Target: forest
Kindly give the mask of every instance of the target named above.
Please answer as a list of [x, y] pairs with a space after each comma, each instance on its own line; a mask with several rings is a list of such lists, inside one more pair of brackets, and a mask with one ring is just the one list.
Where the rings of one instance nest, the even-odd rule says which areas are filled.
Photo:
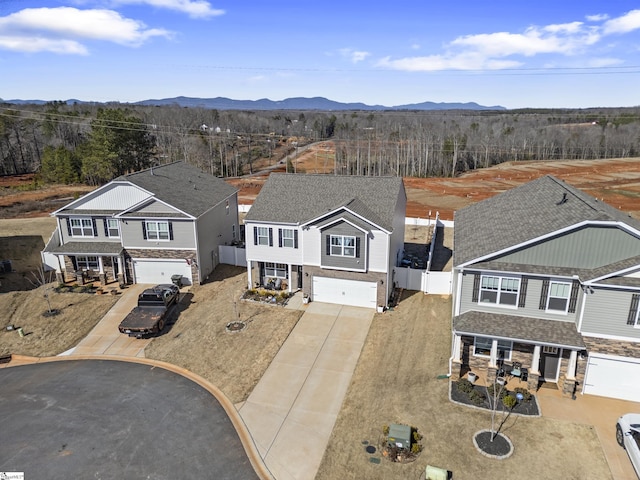
[[359, 111], [347, 112], [313, 111], [229, 111], [173, 106], [140, 106], [125, 104], [51, 103], [17, 105], [0, 103], [0, 175], [36, 173], [42, 182], [101, 185], [122, 174], [173, 161], [185, 161], [217, 176], [235, 177], [253, 173], [255, 163], [261, 159], [279, 161], [300, 147], [313, 142], [331, 140], [335, 145], [335, 173], [343, 175], [381, 175], [431, 177], [451, 177], [470, 170], [492, 166], [506, 161], [588, 159], [634, 157], [640, 155], [640, 108], [544, 109], [485, 111], [448, 110], [444, 111]]

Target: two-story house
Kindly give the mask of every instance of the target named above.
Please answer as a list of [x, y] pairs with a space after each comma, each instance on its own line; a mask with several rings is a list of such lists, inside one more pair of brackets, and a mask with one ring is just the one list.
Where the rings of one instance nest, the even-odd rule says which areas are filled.
[[404, 225], [406, 196], [402, 179], [397, 177], [375, 177], [289, 174], [271, 174], [245, 218], [246, 252], [249, 288], [268, 285], [277, 285], [290, 291], [302, 290], [310, 299], [316, 301], [374, 308], [387, 305], [393, 288], [393, 268], [401, 257], [404, 246]]
[[54, 267], [60, 282], [91, 277], [105, 284], [110, 282], [131, 283], [171, 283], [171, 277], [181, 275], [183, 284], [202, 283], [218, 264], [218, 246], [232, 243], [239, 238], [237, 190], [222, 180], [185, 163], [177, 162], [122, 176], [66, 205], [51, 214], [57, 219], [57, 228], [44, 251], [49, 258], [55, 257]]
[[577, 392], [637, 401], [640, 397], [640, 326], [638, 302], [640, 297], [640, 222], [620, 211], [551, 176], [545, 176], [463, 209], [455, 213], [453, 311], [452, 374], [454, 378], [470, 370], [480, 373], [492, 382], [501, 368], [507, 373], [515, 361], [519, 364], [530, 389], [537, 389], [540, 383], [556, 384], [568, 396]]

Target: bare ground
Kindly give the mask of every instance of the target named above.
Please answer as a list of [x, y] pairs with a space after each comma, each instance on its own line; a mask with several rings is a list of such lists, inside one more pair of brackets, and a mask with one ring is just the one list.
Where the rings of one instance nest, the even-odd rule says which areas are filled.
[[[451, 304], [449, 298], [410, 292], [404, 296], [396, 310], [376, 315], [373, 322], [317, 476], [316, 480], [351, 479], [418, 479], [428, 464], [448, 469], [456, 480], [483, 478], [551, 478], [574, 479], [598, 478], [611, 479], [611, 474], [594, 429], [590, 426], [541, 418], [511, 417], [503, 430], [513, 443], [516, 450], [511, 457], [500, 461], [484, 457], [475, 450], [472, 439], [474, 432], [491, 427], [490, 413], [450, 403], [448, 397], [448, 380], [436, 378], [447, 373], [450, 350], [450, 320]], [[381, 456], [379, 450], [372, 455], [365, 452], [363, 440], [378, 448], [383, 425], [398, 423], [415, 426], [423, 436], [424, 450], [412, 464], [393, 463]], [[379, 465], [369, 460], [373, 457], [381, 459]]]
[[[181, 312], [178, 319], [169, 332], [153, 340], [145, 350], [145, 356], [178, 365], [200, 375], [221, 389], [233, 403], [244, 402], [301, 316], [302, 312], [281, 307], [238, 300], [246, 288], [246, 268], [219, 265], [207, 283], [192, 289], [193, 296], [187, 309]], [[228, 323], [239, 319], [249, 324], [242, 332], [228, 333], [225, 328]]]
[[[52, 291], [53, 283], [30, 291], [18, 291], [0, 294], [0, 354], [18, 354], [32, 356], [52, 356], [57, 355], [73, 347], [86, 336], [117, 300], [115, 296], [80, 293], [56, 293]], [[50, 309], [44, 294], [47, 288], [52, 309], [61, 311], [58, 315], [48, 317], [42, 315]], [[7, 331], [6, 326], [10, 324], [23, 329], [25, 336], [21, 338], [16, 330]]]

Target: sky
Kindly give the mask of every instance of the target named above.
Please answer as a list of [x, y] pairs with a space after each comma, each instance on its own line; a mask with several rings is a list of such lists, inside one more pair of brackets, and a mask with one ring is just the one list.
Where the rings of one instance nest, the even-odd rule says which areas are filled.
[[233, 0], [0, 0], [0, 99], [111, 101], [127, 102], [182, 96], [207, 98], [226, 97], [238, 100], [281, 99], [296, 97], [325, 97], [335, 101], [391, 106], [425, 102], [469, 102], [509, 108], [572, 108], [640, 106], [640, 1], [550, 0], [458, 0], [454, 2], [423, 0], [380, 2], [353, 0]]

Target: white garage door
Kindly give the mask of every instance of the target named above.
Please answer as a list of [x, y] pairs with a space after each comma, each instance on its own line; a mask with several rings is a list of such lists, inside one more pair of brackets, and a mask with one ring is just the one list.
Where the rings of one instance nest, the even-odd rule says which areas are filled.
[[590, 354], [585, 377], [583, 393], [638, 402], [640, 398], [640, 359], [636, 359], [614, 356]]
[[172, 283], [171, 277], [178, 274], [182, 274], [182, 285], [192, 285], [191, 268], [184, 259], [180, 260], [138, 260], [134, 259], [133, 264], [135, 279], [135, 283], [148, 283], [153, 284]]
[[339, 279], [320, 277], [313, 277], [313, 295], [312, 297], [313, 301], [372, 308], [376, 308], [377, 290], [377, 286], [376, 282], [367, 282]]

